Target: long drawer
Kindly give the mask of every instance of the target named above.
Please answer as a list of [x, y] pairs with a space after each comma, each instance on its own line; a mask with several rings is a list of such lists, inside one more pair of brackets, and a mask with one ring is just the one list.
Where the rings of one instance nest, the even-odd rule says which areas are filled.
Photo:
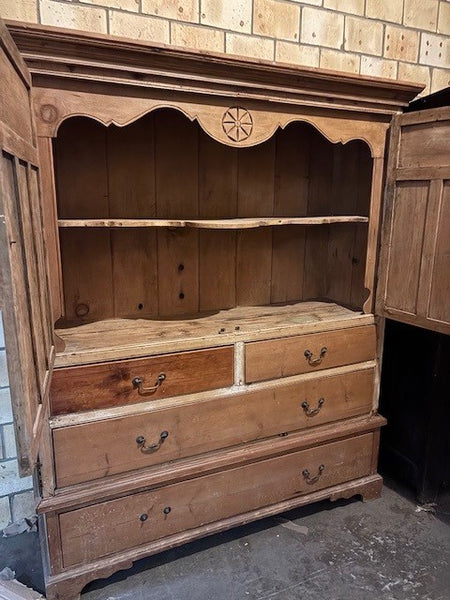
[[247, 383], [273, 379], [288, 376], [334, 367], [353, 364], [374, 359], [376, 351], [376, 334], [374, 324], [346, 329], [247, 343], [245, 350], [245, 378]]
[[318, 377], [290, 384], [281, 382], [253, 391], [194, 402], [178, 402], [166, 408], [154, 408], [149, 412], [55, 429], [53, 435], [56, 474], [58, 488], [201, 453], [359, 415], [369, 414], [372, 401], [373, 369], [363, 369], [337, 375]]
[[51, 390], [51, 406], [53, 415], [110, 407], [219, 388], [231, 386], [234, 380], [233, 346], [178, 353], [128, 360], [103, 363], [93, 365], [55, 369], [53, 376]]
[[175, 484], [67, 512], [60, 515], [60, 526], [64, 567], [67, 567], [93, 560], [123, 550], [131, 548], [183, 531], [256, 509], [368, 475], [371, 469], [373, 442], [373, 432], [254, 463]]

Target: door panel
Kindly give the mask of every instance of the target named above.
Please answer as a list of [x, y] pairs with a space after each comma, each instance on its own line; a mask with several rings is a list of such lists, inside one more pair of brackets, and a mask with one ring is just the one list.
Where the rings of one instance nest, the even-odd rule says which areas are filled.
[[428, 187], [427, 182], [409, 182], [398, 185], [394, 201], [390, 239], [390, 254], [387, 269], [387, 282], [386, 305], [414, 314], [416, 313], [420, 274], [421, 259], [425, 229], [425, 222], [427, 209]]
[[0, 21], [0, 73], [8, 83], [0, 88], [0, 252], [1, 277], [0, 304], [3, 314], [8, 368], [14, 416], [19, 466], [19, 470], [22, 475], [30, 474], [37, 457], [41, 432], [44, 418], [47, 413], [48, 393], [54, 354], [46, 262], [42, 223], [42, 212], [36, 143], [31, 115], [31, 78], [4, 25]]
[[439, 321], [450, 322], [450, 218], [450, 181], [446, 181], [443, 187], [443, 190], [440, 213], [438, 219], [436, 245], [436, 249], [434, 255], [434, 262], [432, 272], [430, 304], [429, 305], [429, 317]]
[[445, 107], [415, 112], [394, 117], [391, 129], [385, 200], [384, 219], [382, 233], [376, 308], [378, 314], [397, 320], [445, 333], [450, 333], [450, 137], [450, 107]]

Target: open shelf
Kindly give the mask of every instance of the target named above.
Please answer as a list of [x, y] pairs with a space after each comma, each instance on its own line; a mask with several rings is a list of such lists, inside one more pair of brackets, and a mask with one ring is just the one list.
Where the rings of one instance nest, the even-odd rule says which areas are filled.
[[[358, 139], [345, 144], [332, 144], [309, 124], [298, 122], [276, 132], [268, 141], [250, 148], [229, 147], [209, 138], [197, 123], [172, 110], [162, 108], [121, 129], [78, 117], [63, 122], [54, 141], [55, 171], [62, 278], [62, 326], [82, 328], [89, 323], [120, 319], [114, 327], [127, 331], [130, 338], [139, 339], [139, 332], [129, 331], [128, 319], [143, 325], [148, 337], [162, 338], [158, 329], [149, 331], [149, 323], [170, 318], [184, 328], [186, 315], [204, 315], [255, 307], [327, 299], [339, 305], [362, 309], [370, 291], [365, 284], [371, 191], [372, 161], [367, 143]], [[76, 162], [77, 176], [72, 171]]]
[[106, 319], [90, 323], [69, 323], [63, 328], [56, 328], [55, 332], [62, 342], [61, 347], [57, 352], [56, 366], [65, 366], [94, 363], [100, 361], [117, 360], [125, 357], [130, 358], [168, 352], [227, 345], [240, 341], [244, 342], [326, 330], [374, 323], [373, 315], [363, 314], [332, 302], [318, 301], [308, 301], [279, 305], [257, 306], [240, 306], [224, 310], [202, 312], [192, 315], [179, 315], [175, 318], [133, 319]]
[[340, 223], [368, 223], [368, 217], [356, 215], [341, 215], [335, 216], [295, 217], [271, 217], [215, 219], [176, 220], [166, 219], [58, 219], [58, 227], [63, 228], [127, 228], [150, 227], [180, 227], [206, 229], [247, 229], [271, 226], [296, 225], [316, 225]]

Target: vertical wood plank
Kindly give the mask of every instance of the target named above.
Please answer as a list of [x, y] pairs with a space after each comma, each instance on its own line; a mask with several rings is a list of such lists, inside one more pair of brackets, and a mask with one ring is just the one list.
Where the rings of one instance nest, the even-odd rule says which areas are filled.
[[[427, 317], [429, 309], [432, 284], [434, 273], [434, 265], [436, 249], [439, 236], [439, 225], [443, 191], [443, 180], [431, 180], [429, 183], [429, 189], [424, 228], [424, 235], [417, 295], [417, 315]], [[450, 283], [450, 276], [447, 278]]]
[[61, 125], [55, 143], [56, 187], [58, 212], [59, 218], [104, 218], [109, 216], [109, 202], [106, 160], [106, 127], [90, 119], [77, 117], [68, 120]]
[[40, 173], [42, 196], [45, 200], [42, 204], [43, 224], [43, 228], [48, 261], [50, 298], [52, 310], [53, 321], [57, 320], [62, 316], [64, 304], [62, 278], [61, 256], [57, 223], [56, 192], [54, 176], [55, 172], [53, 154], [52, 142], [51, 138], [47, 138], [39, 137], [37, 140], [38, 144], [40, 164]]
[[155, 164], [157, 217], [162, 218], [198, 218], [198, 125], [189, 121], [187, 117], [177, 111], [168, 109], [155, 112]]
[[[156, 209], [154, 142], [154, 120], [152, 113], [125, 128], [109, 127], [107, 133], [107, 152], [110, 217], [133, 218], [156, 217]], [[111, 230], [112, 274], [113, 282], [114, 316], [132, 318], [158, 315], [157, 264], [157, 245], [155, 229]]]
[[19, 219], [24, 243], [24, 267], [27, 284], [27, 294], [30, 311], [34, 360], [40, 392], [44, 393], [46, 381], [46, 374], [48, 366], [45, 361], [49, 350], [49, 340], [44, 331], [42, 318], [44, 313], [42, 309], [38, 268], [38, 258], [36, 249], [35, 234], [33, 229], [28, 173], [28, 167], [16, 158], [14, 167], [18, 196]]
[[310, 127], [300, 123], [292, 123], [284, 130], [278, 131], [276, 135], [275, 178], [274, 203], [275, 205], [274, 216], [306, 216], [308, 208], [309, 174], [310, 141], [311, 133]]
[[300, 301], [303, 297], [304, 261], [306, 232], [304, 227], [295, 226], [291, 227], [275, 227], [272, 232], [273, 249], [272, 266], [271, 291], [271, 303], [279, 303], [295, 301]]
[[[204, 133], [200, 131], [199, 144], [199, 218], [231, 218], [237, 216], [237, 196], [238, 150], [218, 143]], [[213, 310], [235, 306], [236, 298], [235, 264], [236, 256], [236, 231], [218, 231], [199, 230], [199, 307], [201, 311]]]
[[231, 308], [236, 305], [236, 235], [236, 231], [204, 230], [199, 230], [199, 310], [204, 311]]
[[[58, 214], [62, 218], [103, 218], [109, 215], [109, 195], [107, 173], [106, 128], [97, 122], [84, 118], [74, 118], [62, 124], [55, 145], [56, 181]], [[83, 318], [90, 320], [114, 317], [112, 273], [111, 237], [109, 231], [89, 230], [87, 229], [60, 231], [60, 242], [63, 271], [63, 283], [66, 319], [71, 320]]]
[[65, 304], [65, 312], [67, 320], [99, 320], [113, 317], [114, 313], [110, 240], [110, 232], [106, 230], [90, 229], [75, 229], [60, 229], [60, 241], [63, 269], [63, 277]]
[[217, 219], [224, 218], [232, 218], [237, 216], [238, 179], [238, 156], [239, 150], [219, 143], [200, 130], [199, 135], [199, 163], [198, 167], [199, 175], [199, 218]]
[[158, 295], [159, 315], [166, 316], [197, 313], [199, 309], [198, 283], [199, 279], [198, 270], [198, 230], [192, 229], [165, 228], [158, 230]]
[[272, 240], [272, 233], [269, 228], [261, 228], [259, 229], [249, 229], [238, 232], [237, 242], [236, 287], [236, 299], [239, 306], [270, 304], [271, 288]]
[[25, 277], [26, 270], [25, 253], [21, 235], [14, 158], [5, 153], [0, 154], [0, 206], [4, 219], [0, 219], [0, 245], [4, 295], [8, 301], [4, 307], [4, 323], [5, 335], [8, 345], [8, 367], [9, 379], [14, 391], [15, 421], [16, 439], [20, 439], [21, 444], [18, 448], [18, 459], [20, 468], [29, 473], [32, 467], [29, 460], [33, 443], [33, 430], [39, 410], [40, 395], [34, 360], [28, 292], [28, 287]]
[[368, 228], [364, 286], [368, 291], [368, 296], [363, 306], [363, 312], [369, 313], [374, 311], [374, 300], [373, 296], [375, 284], [376, 267], [378, 256], [379, 231], [380, 227], [383, 183], [383, 168], [384, 162], [382, 158], [373, 158], [372, 181], [370, 203], [369, 224]]
[[443, 187], [442, 200], [438, 224], [436, 246], [428, 314], [429, 318], [446, 322], [450, 322], [450, 304], [449, 300], [450, 296], [450, 182], [446, 181]]
[[[405, 184], [398, 184], [394, 199], [392, 231], [389, 243], [390, 249], [388, 266], [386, 302], [387, 306], [408, 312], [416, 315], [421, 256], [424, 236], [424, 228], [429, 186], [427, 182], [413, 182]], [[408, 240], [408, 251], [405, 253], [405, 240]]]
[[[198, 181], [198, 125], [192, 123], [183, 115], [176, 111], [165, 110], [154, 113], [155, 123], [155, 166], [156, 188], [156, 209], [158, 218], [197, 218], [199, 213], [198, 198], [199, 194]], [[158, 259], [158, 296], [159, 314], [164, 315], [196, 313], [199, 309], [199, 280], [198, 275], [199, 247], [197, 230], [165, 229], [157, 231]]]
[[39, 185], [39, 178], [37, 169], [28, 165], [27, 173], [28, 177], [28, 182], [31, 220], [36, 259], [38, 285], [37, 294], [35, 298], [40, 316], [40, 322], [42, 331], [44, 350], [45, 353], [44, 358], [47, 372], [49, 366], [48, 361], [52, 345], [53, 323], [48, 319], [51, 314], [51, 306], [50, 302], [47, 263], [45, 252], [44, 241], [42, 236], [43, 228], [43, 219], [41, 203], [41, 191]]
[[[308, 206], [310, 137], [311, 131], [310, 127], [300, 123], [293, 123], [284, 130], [277, 132], [276, 137], [274, 214], [278, 216], [303, 216], [307, 214]], [[273, 229], [273, 248], [271, 294], [271, 302], [276, 303], [302, 300], [303, 290], [305, 239], [305, 229], [301, 227], [279, 227]]]
[[259, 145], [239, 150], [238, 161], [238, 217], [272, 216], [274, 213], [274, 179], [275, 157], [275, 139], [273, 136], [271, 139]]
[[395, 171], [397, 167], [399, 151], [401, 140], [400, 119], [400, 115], [394, 115], [390, 125], [389, 134], [388, 159], [386, 171], [386, 182], [383, 201], [383, 209], [380, 240], [381, 244], [379, 255], [378, 274], [378, 280], [376, 294], [376, 303], [375, 310], [377, 314], [383, 314], [384, 312], [386, 298], [390, 247], [390, 242], [392, 235], [394, 201], [396, 189], [395, 175]]

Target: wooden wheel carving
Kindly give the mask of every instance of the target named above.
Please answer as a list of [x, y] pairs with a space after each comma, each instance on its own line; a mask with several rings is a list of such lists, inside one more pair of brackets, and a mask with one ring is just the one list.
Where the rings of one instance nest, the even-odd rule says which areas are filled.
[[251, 135], [253, 128], [253, 120], [250, 113], [247, 109], [236, 106], [226, 110], [223, 116], [222, 123], [223, 129], [228, 138], [235, 142], [239, 142], [245, 140]]

